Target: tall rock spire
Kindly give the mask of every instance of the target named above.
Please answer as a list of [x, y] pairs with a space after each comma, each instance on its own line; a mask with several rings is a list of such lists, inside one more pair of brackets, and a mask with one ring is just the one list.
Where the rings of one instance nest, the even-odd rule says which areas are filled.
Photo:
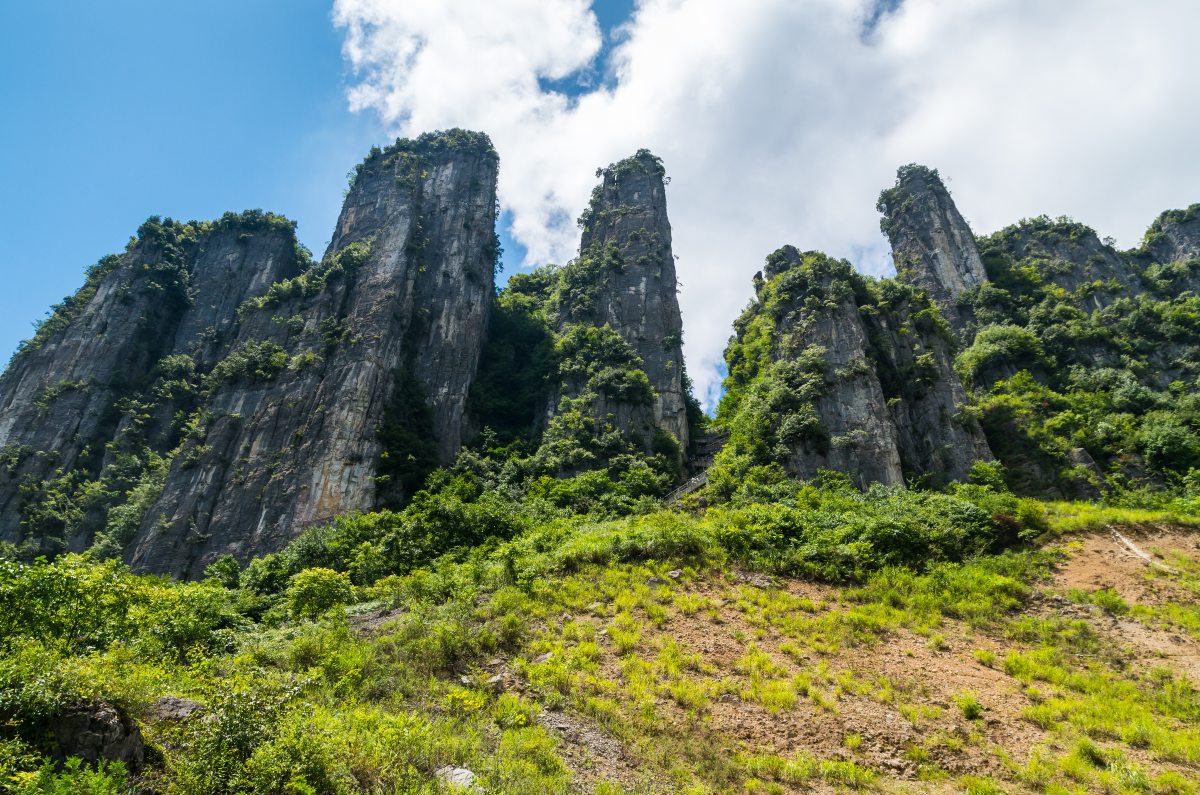
[[324, 260], [298, 278], [275, 285], [261, 298], [242, 305], [238, 335], [228, 355], [207, 375], [205, 409], [168, 470], [159, 496], [146, 511], [126, 555], [137, 569], [198, 576], [206, 564], [226, 553], [243, 560], [282, 547], [307, 525], [353, 510], [367, 510], [412, 491], [430, 466], [448, 462], [463, 440], [466, 397], [476, 373], [494, 284], [497, 156], [485, 135], [455, 130], [401, 141], [384, 151], [375, 150], [359, 168]]
[[938, 305], [955, 330], [961, 332], [969, 322], [969, 318], [956, 302], [962, 293], [987, 281], [987, 275], [972, 232], [959, 212], [936, 171], [920, 165], [911, 164], [898, 169], [896, 184], [881, 193], [877, 207], [882, 214], [881, 227], [891, 243], [895, 267], [900, 278], [925, 289]]
[[231, 340], [236, 306], [265, 292], [274, 281], [298, 275], [301, 259], [292, 223], [269, 213], [228, 214], [214, 223], [186, 224], [152, 217], [138, 231], [138, 236], [125, 253], [104, 258], [89, 270], [85, 286], [63, 302], [14, 358], [0, 380], [0, 444], [6, 464], [0, 471], [0, 540], [53, 552], [87, 547], [105, 518], [88, 512], [62, 511], [56, 505], [85, 483], [104, 478], [106, 488], [120, 489], [149, 451], [165, 452], [179, 440], [173, 414], [194, 408], [185, 394], [197, 362], [212, 361]]
[[685, 449], [689, 439], [682, 345], [682, 321], [677, 296], [677, 282], [670, 225], [667, 215], [663, 164], [645, 149], [602, 170], [602, 179], [581, 219], [580, 259], [595, 264], [593, 288], [585, 298], [563, 300], [559, 311], [563, 322], [611, 326], [635, 351], [654, 391], [651, 416], [633, 421], [637, 432], [658, 429], [670, 433]]

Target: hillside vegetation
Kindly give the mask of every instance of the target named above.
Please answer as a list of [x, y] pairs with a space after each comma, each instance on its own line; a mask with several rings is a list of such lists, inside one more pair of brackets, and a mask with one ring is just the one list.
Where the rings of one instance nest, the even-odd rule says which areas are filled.
[[[582, 475], [513, 499], [477, 472], [445, 471], [403, 511], [343, 517], [244, 567], [225, 559], [194, 584], [132, 574], [119, 563], [72, 556], [0, 568], [2, 779], [13, 792], [326, 793], [443, 791], [446, 767], [466, 768], [488, 792], [802, 792], [838, 789], [993, 792], [1192, 792], [1200, 759], [1200, 705], [1195, 688], [1200, 634], [1200, 553], [1187, 529], [1200, 521], [1200, 505], [1176, 499], [1152, 511], [1017, 499], [983, 466], [979, 482], [940, 492], [877, 488], [862, 494], [831, 473], [821, 485], [749, 482], [727, 505], [667, 511]], [[139, 775], [115, 765], [55, 769], [51, 723], [64, 704], [109, 703], [140, 719], [149, 751]], [[1063, 587], [1079, 542], [1110, 526], [1168, 531], [1172, 553], [1160, 569], [1137, 564], [1127, 579], [1154, 597], [1102, 587]], [[165, 695], [195, 700], [199, 711], [181, 721], [156, 717], [155, 703]], [[1126, 624], [1161, 646], [1180, 649], [1178, 658], [1131, 644]]]

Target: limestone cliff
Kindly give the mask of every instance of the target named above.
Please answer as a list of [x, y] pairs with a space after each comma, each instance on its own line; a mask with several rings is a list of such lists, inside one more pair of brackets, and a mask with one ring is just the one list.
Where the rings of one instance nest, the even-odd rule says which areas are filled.
[[342, 512], [371, 509], [387, 496], [400, 497], [420, 481], [402, 482], [406, 475], [419, 475], [421, 455], [428, 465], [447, 462], [462, 443], [465, 401], [478, 364], [494, 282], [496, 156], [485, 136], [457, 132], [424, 137], [375, 152], [360, 166], [322, 264], [241, 307], [238, 333], [229, 355], [210, 374], [203, 414], [167, 472], [160, 496], [149, 507], [126, 554], [136, 568], [194, 576], [223, 553], [242, 559], [282, 547], [304, 527]]
[[[570, 263], [513, 275], [504, 291], [495, 293], [497, 156], [486, 136], [453, 129], [374, 150], [357, 169], [327, 251], [318, 263], [297, 242], [291, 221], [255, 210], [204, 223], [149, 219], [124, 253], [101, 260], [15, 357], [0, 381], [0, 551], [28, 556], [91, 548], [101, 555], [122, 555], [137, 569], [195, 577], [224, 554], [242, 560], [281, 548], [307, 527], [344, 512], [402, 505], [436, 465], [478, 465], [491, 447], [505, 458], [497, 476], [517, 492], [550, 475], [633, 483], [636, 499], [660, 497], [681, 479], [697, 418], [682, 357], [682, 324], [662, 162], [645, 149], [607, 167], [582, 216], [579, 254]], [[1038, 494], [1095, 494], [1109, 475], [1138, 483], [1200, 463], [1200, 423], [1189, 415], [1200, 373], [1200, 330], [1195, 322], [1200, 279], [1200, 205], [1162, 214], [1135, 251], [1119, 252], [1081, 223], [1039, 216], [976, 240], [934, 170], [910, 164], [879, 199], [899, 278], [874, 280], [825, 255], [785, 246], [769, 256], [726, 354], [730, 374], [717, 421], [730, 440], [713, 465], [727, 484], [756, 470], [768, 479], [840, 470], [859, 486], [961, 481], [994, 453], [1009, 467], [1014, 488]]]
[[194, 576], [223, 553], [242, 559], [280, 548], [312, 522], [402, 499], [433, 465], [448, 462], [463, 443], [466, 400], [478, 366], [494, 284], [497, 157], [485, 135], [449, 130], [375, 150], [359, 168], [323, 261], [313, 264], [295, 241], [293, 223], [257, 211], [208, 223], [147, 222], [125, 255], [107, 258], [90, 271], [86, 286], [65, 302], [0, 377], [0, 540], [47, 551], [88, 546], [98, 537], [105, 552], [121, 552], [138, 569]]
[[562, 268], [550, 266], [512, 278], [503, 300], [512, 301], [524, 294], [543, 308], [538, 315], [550, 321], [545, 333], [553, 348], [551, 371], [547, 373], [536, 425], [543, 464], [562, 474], [603, 465], [629, 452], [664, 453], [677, 471], [689, 441], [689, 410], [682, 350], [682, 321], [677, 299], [677, 281], [665, 197], [663, 165], [650, 152], [643, 150], [597, 173], [603, 176], [579, 222], [583, 232], [578, 256]]
[[955, 330], [960, 331], [970, 324], [970, 316], [958, 305], [958, 297], [967, 290], [984, 282], [988, 276], [976, 246], [975, 238], [947, 191], [937, 171], [915, 164], [899, 168], [895, 185], [881, 194], [877, 207], [883, 215], [880, 225], [891, 243], [894, 263], [899, 277], [924, 289], [938, 305]]
[[[868, 349], [868, 335], [856, 299], [861, 297], [865, 286], [847, 263], [812, 254], [802, 255], [790, 245], [769, 256], [766, 271], [773, 279], [765, 288], [767, 304], [779, 302], [767, 310], [776, 317], [779, 356], [788, 364], [801, 362], [810, 375], [820, 375], [821, 383], [815, 386], [812, 406], [816, 422], [809, 433], [794, 435], [784, 430], [782, 441], [791, 443], [785, 467], [801, 477], [810, 478], [821, 468], [851, 473], [860, 487], [873, 482], [896, 484], [904, 482], [895, 429], [889, 418], [887, 402]], [[786, 382], [795, 379], [789, 372]]]
[[738, 320], [726, 356], [730, 376], [720, 414], [732, 428], [730, 454], [777, 462], [799, 477], [812, 478], [821, 468], [846, 472], [860, 488], [873, 483], [900, 484], [914, 478], [936, 484], [965, 479], [974, 461], [991, 459], [979, 425], [960, 411], [969, 398], [953, 369], [953, 336], [940, 314], [919, 289], [891, 280], [877, 282], [862, 277], [846, 262], [787, 246], [769, 256], [762, 276], [756, 278], [757, 298]]
[[594, 301], [563, 303], [562, 314], [564, 322], [586, 322], [613, 327], [636, 351], [654, 391], [653, 415], [644, 432], [657, 428], [671, 433], [682, 446], [687, 447], [689, 430], [683, 377], [682, 320], [677, 298], [677, 282], [670, 227], [666, 207], [663, 164], [647, 150], [642, 151], [603, 170], [602, 178], [583, 217], [580, 256], [603, 260], [607, 265], [602, 283], [598, 285]]
[[199, 363], [214, 361], [230, 340], [237, 305], [264, 293], [274, 281], [298, 274], [302, 258], [290, 222], [269, 214], [250, 212], [239, 215], [229, 214], [215, 223], [186, 225], [154, 218], [145, 223], [124, 255], [106, 257], [90, 269], [85, 286], [63, 303], [16, 355], [0, 380], [0, 447], [4, 453], [4, 467], [0, 471], [0, 539], [14, 544], [27, 540], [46, 551], [85, 547], [105, 518], [91, 510], [59, 510], [55, 503], [65, 502], [79, 485], [92, 480], [119, 490], [149, 453], [165, 453], [178, 441], [180, 429], [174, 413], [192, 409], [188, 377]]
[[887, 280], [877, 283], [879, 301], [863, 311], [877, 373], [888, 402], [906, 482], [914, 480], [938, 487], [950, 481], [966, 481], [974, 462], [992, 460], [992, 454], [980, 425], [964, 411], [971, 399], [954, 367], [956, 343], [953, 333], [927, 296], [905, 284]]

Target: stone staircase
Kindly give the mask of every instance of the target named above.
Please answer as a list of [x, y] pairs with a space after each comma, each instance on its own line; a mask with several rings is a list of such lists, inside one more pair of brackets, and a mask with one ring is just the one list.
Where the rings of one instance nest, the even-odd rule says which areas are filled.
[[691, 468], [694, 475], [663, 498], [663, 502], [668, 505], [677, 502], [680, 498], [701, 488], [707, 483], [707, 472], [715, 457], [728, 441], [730, 432], [726, 429], [711, 429], [700, 437], [696, 446], [696, 452], [691, 461]]

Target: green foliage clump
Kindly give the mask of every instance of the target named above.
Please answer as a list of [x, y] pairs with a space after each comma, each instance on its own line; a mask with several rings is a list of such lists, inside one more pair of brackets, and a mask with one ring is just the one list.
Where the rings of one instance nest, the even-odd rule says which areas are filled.
[[[876, 486], [862, 494], [842, 479], [836, 487], [793, 486], [792, 494], [771, 505], [756, 501], [731, 508], [713, 509], [712, 517], [719, 522], [718, 539], [735, 555], [785, 573], [834, 581], [860, 580], [882, 567], [899, 565], [916, 568], [942, 561], [956, 561], [1003, 548], [1014, 540], [1007, 535], [1012, 519], [999, 519], [985, 507], [990, 492], [959, 496]], [[737, 506], [742, 500], [735, 494], [733, 504]]]
[[115, 644], [133, 645], [155, 656], [180, 657], [193, 647], [222, 648], [229, 642], [228, 630], [240, 626], [240, 619], [227, 592], [206, 583], [178, 584], [135, 576], [118, 561], [94, 562], [70, 553], [50, 563], [40, 560], [30, 564], [0, 559], [0, 641], [10, 648], [24, 642], [33, 642], [66, 655], [88, 649], [103, 649]]
[[592, 317], [609, 271], [622, 267], [616, 246], [594, 246], [565, 268], [546, 266], [527, 274], [515, 274], [495, 301], [492, 332], [472, 395], [471, 412], [486, 427], [479, 439], [478, 463], [494, 470], [488, 478], [510, 491], [526, 493], [539, 478], [554, 476], [570, 479], [590, 470], [605, 470], [595, 476], [597, 482], [606, 479], [613, 485], [612, 499], [600, 500], [581, 496], [594, 491], [594, 485], [582, 489], [583, 481], [565, 484], [560, 488], [536, 487], [559, 505], [630, 505], [644, 498], [647, 486], [663, 495], [679, 477], [683, 456], [678, 441], [654, 427], [620, 427], [616, 415], [633, 410], [645, 418], [656, 396], [637, 351], [611, 326], [594, 322]]
[[69, 758], [64, 764], [62, 770], [58, 770], [52, 761], [47, 761], [37, 770], [15, 774], [10, 781], [10, 791], [16, 795], [131, 795], [135, 791], [130, 783], [123, 763], [101, 761], [95, 769], [85, 767], [79, 758]]
[[352, 274], [370, 258], [372, 240], [353, 241], [322, 262], [311, 266], [298, 276], [272, 284], [262, 296], [249, 299], [237, 309], [240, 316], [249, 312], [278, 307], [293, 300], [310, 297], [324, 290], [331, 284]]
[[429, 430], [432, 426], [432, 418], [421, 383], [410, 370], [400, 369], [395, 373], [392, 395], [377, 433], [381, 449], [378, 460], [376, 481], [380, 488], [381, 496], [378, 504], [394, 507], [419, 488], [427, 476], [436, 467], [437, 455], [436, 444]]
[[480, 361], [480, 372], [472, 387], [471, 398], [472, 413], [485, 420], [489, 429], [496, 435], [496, 444], [506, 445], [519, 440], [531, 442], [535, 434], [535, 420], [551, 388], [555, 364], [554, 335], [540, 296], [547, 292], [555, 272], [544, 268], [529, 274], [514, 274], [503, 291], [496, 297], [489, 323], [489, 336]]
[[608, 326], [597, 327], [574, 324], [567, 326], [557, 335], [554, 348], [560, 377], [570, 383], [581, 384], [583, 388], [626, 403], [648, 405], [654, 400], [654, 393], [646, 374], [640, 367], [641, 362], [633, 348], [620, 334]]
[[314, 618], [334, 608], [353, 601], [353, 588], [348, 577], [345, 573], [323, 568], [306, 568], [295, 574], [291, 579], [285, 595], [290, 611], [294, 616]]
[[272, 379], [287, 367], [289, 360], [287, 352], [278, 344], [270, 340], [262, 340], [243, 343], [233, 350], [212, 369], [206, 380], [210, 389], [223, 384], [245, 381], [264, 381]]
[[1045, 364], [1045, 355], [1039, 338], [1023, 327], [1012, 325], [989, 325], [979, 330], [970, 346], [961, 353], [956, 360], [956, 368], [965, 383], [976, 383], [987, 371], [1007, 367], [1015, 367], [1022, 370], [1039, 368]]

